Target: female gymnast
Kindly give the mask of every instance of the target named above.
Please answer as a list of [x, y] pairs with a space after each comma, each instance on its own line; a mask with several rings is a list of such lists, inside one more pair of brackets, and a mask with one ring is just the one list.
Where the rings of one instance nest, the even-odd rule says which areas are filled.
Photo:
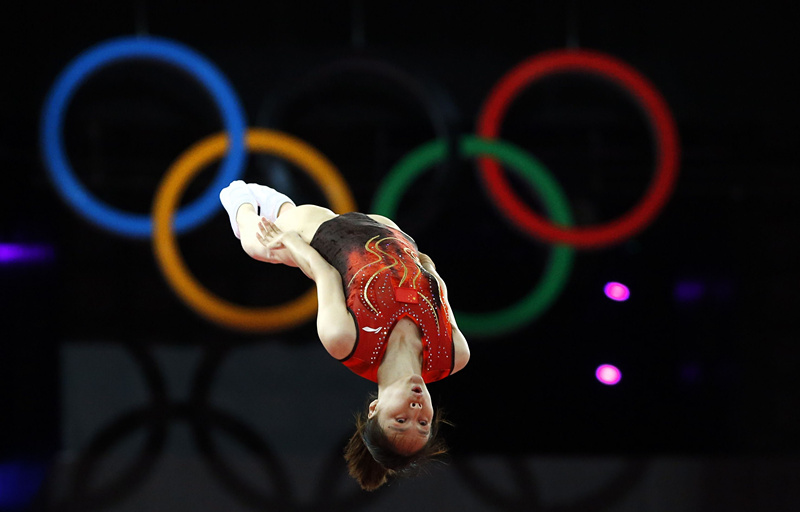
[[349, 472], [365, 490], [376, 490], [391, 476], [407, 472], [425, 461], [445, 453], [447, 447], [435, 434], [440, 418], [435, 416], [426, 384], [446, 377], [464, 368], [470, 357], [469, 347], [452, 314], [445, 285], [428, 256], [418, 251], [415, 241], [387, 217], [354, 212], [340, 215], [317, 205], [296, 205], [289, 197], [266, 186], [235, 181], [220, 192], [220, 199], [229, 216], [232, 228], [246, 253], [256, 260], [298, 267], [316, 284], [318, 301], [317, 329], [320, 340], [328, 353], [359, 375], [377, 383], [378, 395], [356, 419], [356, 432], [349, 440], [345, 452]]

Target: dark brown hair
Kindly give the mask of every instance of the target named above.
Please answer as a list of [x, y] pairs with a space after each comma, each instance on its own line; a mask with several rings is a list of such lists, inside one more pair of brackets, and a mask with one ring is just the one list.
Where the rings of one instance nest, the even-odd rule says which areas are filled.
[[381, 427], [376, 416], [370, 419], [364, 411], [356, 413], [356, 431], [347, 444], [344, 455], [350, 475], [357, 480], [363, 490], [372, 491], [386, 483], [389, 477], [415, 475], [428, 462], [441, 459], [447, 452], [447, 447], [443, 440], [438, 437], [438, 429], [441, 423], [450, 424], [442, 419], [441, 410], [435, 417], [431, 424], [431, 434], [429, 440], [421, 450], [409, 455], [403, 455], [396, 452], [392, 443]]

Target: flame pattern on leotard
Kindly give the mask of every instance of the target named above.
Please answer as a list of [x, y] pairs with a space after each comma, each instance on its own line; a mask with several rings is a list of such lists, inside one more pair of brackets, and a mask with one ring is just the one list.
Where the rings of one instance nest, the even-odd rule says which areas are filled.
[[[364, 250], [377, 258], [364, 265], [353, 274], [346, 288], [351, 288], [355, 280], [364, 273], [370, 276], [364, 285], [362, 294], [365, 305], [378, 316], [380, 312], [369, 298], [371, 286], [378, 275], [385, 271], [389, 271], [398, 266], [402, 266], [403, 272], [396, 287], [403, 287], [409, 277], [409, 266], [405, 261], [386, 251], [381, 248], [381, 243], [392, 241], [405, 244], [406, 240], [393, 236], [382, 237], [375, 235], [364, 244]], [[414, 274], [410, 286], [429, 308], [436, 321], [437, 329], [437, 335], [441, 333], [440, 319], [438, 313], [430, 300], [418, 290], [418, 279], [426, 272], [421, 266], [417, 253], [409, 247], [402, 247], [403, 253], [412, 258]], [[387, 262], [389, 259], [393, 262], [389, 265], [384, 265], [371, 274], [367, 269], [376, 264]]]
[[[340, 274], [348, 307], [357, 325], [359, 339], [353, 353], [343, 362], [355, 372], [374, 381], [390, 333], [397, 321], [406, 316], [419, 327], [423, 342], [424, 377], [429, 382], [446, 376], [452, 370], [452, 331], [448, 319], [449, 315], [436, 278], [421, 265], [415, 242], [401, 231], [379, 223], [362, 214], [351, 213], [342, 215], [323, 224], [318, 230], [311, 244]], [[398, 299], [397, 290], [402, 292]]]

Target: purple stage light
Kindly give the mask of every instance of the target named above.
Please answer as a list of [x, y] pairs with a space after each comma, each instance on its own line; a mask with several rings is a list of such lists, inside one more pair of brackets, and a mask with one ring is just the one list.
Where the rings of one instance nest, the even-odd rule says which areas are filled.
[[33, 245], [0, 243], [0, 265], [5, 265], [19, 263], [26, 263], [47, 261], [52, 259], [53, 255], [53, 247], [45, 245]]
[[34, 462], [16, 461], [4, 462], [0, 463], [0, 510], [22, 510], [29, 509], [39, 490], [47, 472], [46, 465]]
[[612, 365], [608, 364], [603, 364], [598, 367], [596, 371], [596, 378], [602, 383], [606, 385], [616, 385], [621, 379], [621, 373], [619, 369]]
[[685, 303], [691, 303], [696, 302], [703, 298], [706, 292], [706, 287], [704, 283], [698, 281], [684, 280], [677, 283], [674, 288], [674, 297], [677, 301]]
[[702, 371], [699, 363], [692, 361], [693, 362], [688, 362], [682, 365], [680, 369], [680, 377], [682, 381], [688, 384], [693, 384], [698, 382], [701, 378]]
[[626, 301], [630, 296], [630, 292], [627, 286], [621, 283], [617, 282], [608, 282], [604, 288], [604, 292], [607, 297], [613, 300], [618, 301]]

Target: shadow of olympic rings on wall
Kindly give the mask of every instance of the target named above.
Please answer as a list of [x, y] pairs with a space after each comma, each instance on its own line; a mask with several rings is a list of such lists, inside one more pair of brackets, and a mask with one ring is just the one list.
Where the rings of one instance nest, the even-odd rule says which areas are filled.
[[[182, 402], [171, 402], [167, 399], [166, 386], [155, 360], [147, 350], [126, 343], [127, 350], [141, 370], [150, 394], [150, 404], [122, 414], [95, 434], [69, 470], [63, 491], [56, 491], [56, 474], [45, 483], [35, 509], [59, 512], [101, 510], [123, 502], [149, 478], [164, 452], [169, 424], [180, 421], [187, 422], [191, 428], [196, 448], [218, 481], [239, 501], [256, 509], [315, 512], [320, 511], [359, 510], [380, 494], [362, 492], [356, 488], [348, 494], [336, 495], [340, 479], [349, 479], [341, 452], [347, 437], [343, 438], [327, 459], [311, 499], [300, 502], [294, 492], [286, 470], [268, 442], [243, 421], [229, 413], [214, 408], [208, 403], [209, 394], [216, 372], [230, 349], [224, 348], [210, 348], [206, 350], [194, 376], [189, 400]], [[249, 454], [260, 462], [260, 468], [267, 478], [268, 485], [254, 485], [241, 478], [218, 449], [210, 430], [219, 430], [245, 448]], [[103, 484], [93, 485], [98, 479], [98, 467], [111, 450], [141, 428], [148, 428], [147, 437], [135, 460], [118, 474], [106, 479]], [[272, 493], [265, 491], [270, 486]]]
[[[454, 464], [454, 468], [470, 490], [483, 501], [500, 510], [511, 512], [598, 512], [607, 509], [629, 494], [634, 487], [641, 482], [647, 467], [647, 462], [643, 460], [627, 460], [617, 474], [601, 488], [580, 496], [576, 500], [567, 503], [545, 504], [540, 493], [540, 484], [529, 463], [530, 458], [516, 457], [506, 457], [504, 461], [510, 472], [517, 493], [511, 494], [494, 486], [490, 481], [483, 478], [469, 461], [461, 460]], [[577, 485], [576, 494], [581, 490]]]
[[[349, 481], [341, 451], [347, 439], [345, 434], [326, 457], [313, 492], [301, 499], [294, 491], [290, 474], [268, 441], [242, 420], [209, 404], [210, 393], [218, 370], [232, 348], [207, 347], [195, 372], [188, 400], [174, 403], [168, 400], [166, 383], [154, 357], [148, 350], [129, 342], [124, 347], [141, 371], [149, 393], [150, 403], [119, 416], [97, 432], [64, 475], [53, 475], [43, 488], [36, 510], [60, 512], [89, 511], [107, 509], [124, 502], [152, 475], [164, 451], [169, 427], [176, 422], [186, 422], [190, 426], [195, 447], [218, 482], [239, 502], [256, 510], [276, 510], [298, 512], [330, 512], [363, 510], [382, 496], [382, 491], [372, 493], [362, 492], [354, 484], [351, 491], [342, 491], [341, 480]], [[539, 491], [542, 487], [530, 465], [531, 458], [509, 457], [503, 459], [517, 492], [509, 492], [507, 484], [499, 489], [483, 470], [468, 460], [454, 459], [449, 465], [474, 496], [493, 508], [505, 511], [588, 512], [604, 510], [625, 497], [642, 479], [647, 465], [642, 461], [629, 461], [601, 488], [583, 495], [571, 503], [545, 504]], [[148, 429], [146, 439], [132, 462], [114, 476], [103, 475], [103, 482], [98, 484], [101, 464], [113, 448], [142, 428]], [[253, 484], [253, 478], [243, 478], [219, 449], [211, 430], [217, 430], [242, 447], [256, 461], [263, 477]]]

